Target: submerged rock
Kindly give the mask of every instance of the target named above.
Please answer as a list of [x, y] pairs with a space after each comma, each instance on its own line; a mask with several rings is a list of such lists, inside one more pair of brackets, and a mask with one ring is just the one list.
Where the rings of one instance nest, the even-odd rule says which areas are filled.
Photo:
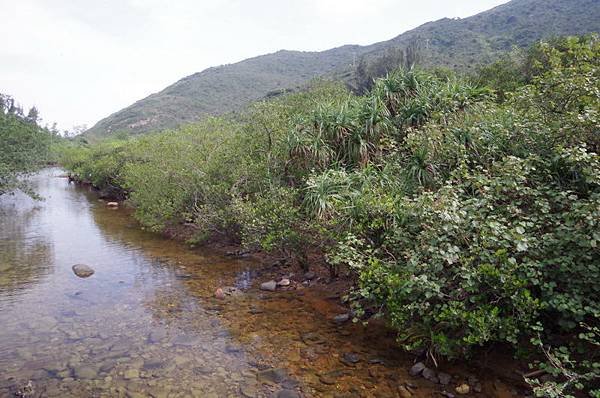
[[243, 291], [236, 287], [229, 286], [222, 288], [222, 289], [224, 296], [236, 298], [244, 295]]
[[287, 390], [282, 390], [277, 393], [275, 397], [278, 398], [300, 398], [300, 395], [295, 391], [285, 389]]
[[412, 393], [404, 386], [402, 386], [402, 385], [398, 387], [398, 392], [401, 398], [410, 398], [412, 397]]
[[218, 288], [215, 292], [215, 298], [219, 299], [223, 299], [225, 298], [225, 294], [223, 290], [224, 289]]
[[337, 380], [333, 375], [325, 374], [321, 375], [319, 375], [319, 381], [324, 384], [327, 385], [332, 385], [336, 384]]
[[349, 313], [345, 313], [345, 314], [336, 315], [333, 319], [334, 322], [339, 324], [347, 322], [350, 318], [350, 314]]
[[85, 278], [89, 277], [95, 273], [94, 269], [84, 264], [75, 264], [77, 265], [73, 265], [72, 269], [76, 276], [80, 277], [81, 278]]
[[319, 344], [326, 344], [326, 339], [322, 336], [314, 332], [307, 332], [309, 333], [302, 334], [300, 337], [303, 342], [308, 345]]
[[318, 377], [320, 382], [326, 385], [332, 385], [337, 384], [339, 378], [352, 374], [352, 372], [347, 370], [339, 369], [338, 370], [334, 370], [323, 374], [319, 374]]
[[285, 369], [277, 368], [272, 368], [274, 369], [269, 369], [262, 371], [257, 374], [257, 378], [260, 382], [278, 384], [284, 381], [288, 378], [288, 374]]
[[359, 362], [360, 361], [360, 357], [357, 353], [351, 352], [350, 352], [342, 354], [341, 362], [349, 366], [351, 366]]
[[18, 385], [14, 387], [14, 396], [17, 397], [33, 397], [35, 393], [36, 392], [33, 384], [31, 380], [29, 380], [26, 384]]
[[274, 280], [270, 280], [272, 281], [265, 282], [260, 285], [260, 289], [266, 291], [275, 291], [277, 287], [277, 282], [274, 281]]
[[167, 331], [161, 328], [160, 329], [156, 329], [151, 332], [148, 336], [148, 341], [152, 343], [157, 343], [167, 337]]
[[128, 380], [135, 379], [139, 378], [140, 374], [139, 375], [139, 370], [132, 368], [126, 370], [123, 375], [124, 379]]
[[77, 379], [93, 379], [97, 377], [98, 375], [97, 371], [93, 368], [85, 366], [83, 367], [79, 367], [74, 369], [74, 374]]
[[225, 351], [228, 353], [238, 353], [242, 352], [242, 347], [237, 345], [231, 344], [227, 344], [225, 347]]
[[240, 391], [243, 397], [250, 398], [255, 398], [258, 394], [258, 390], [256, 386], [252, 384], [245, 384], [240, 387]]

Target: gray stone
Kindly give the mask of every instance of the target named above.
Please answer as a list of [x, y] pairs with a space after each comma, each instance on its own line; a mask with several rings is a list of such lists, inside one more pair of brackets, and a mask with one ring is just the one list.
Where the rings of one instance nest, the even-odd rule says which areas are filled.
[[338, 380], [343, 377], [348, 376], [353, 374], [354, 373], [350, 370], [344, 369], [337, 369], [323, 374], [319, 374], [318, 376], [321, 383], [330, 385], [337, 384]]
[[314, 332], [309, 332], [301, 335], [301, 339], [304, 343], [308, 345], [319, 344], [326, 344], [326, 340], [320, 335]]
[[359, 362], [360, 361], [360, 357], [358, 354], [351, 352], [347, 353], [344, 353], [340, 361], [349, 366], [351, 366]]
[[101, 363], [99, 368], [101, 372], [109, 373], [116, 365], [117, 364], [116, 360], [112, 359], [107, 359]]
[[416, 376], [422, 373], [423, 371], [426, 367], [423, 362], [418, 362], [412, 366], [409, 372], [410, 375], [412, 376]]
[[296, 380], [289, 378], [288, 378], [281, 383], [282, 388], [290, 390], [294, 389], [298, 387], [300, 383]]
[[197, 345], [200, 341], [198, 339], [192, 336], [184, 335], [178, 335], [173, 341], [174, 345], [190, 347]]
[[345, 314], [336, 315], [333, 319], [334, 322], [339, 324], [347, 322], [350, 318], [350, 314], [349, 313], [345, 313]]
[[429, 368], [425, 368], [424, 370], [423, 368], [422, 374], [423, 378], [430, 381], [434, 383], [438, 383], [440, 381], [439, 380], [435, 371]]
[[125, 371], [123, 376], [125, 380], [135, 379], [139, 378], [139, 371], [136, 369], [129, 369]]
[[152, 398], [167, 398], [168, 396], [168, 392], [165, 390], [157, 389], [153, 389], [155, 390], [150, 390], [149, 393]]
[[309, 281], [315, 279], [316, 277], [316, 273], [311, 271], [304, 273], [304, 279]]
[[242, 351], [242, 347], [234, 344], [227, 344], [225, 347], [225, 351], [228, 353], [238, 353]]
[[452, 376], [448, 374], [443, 372], [439, 372], [437, 376], [438, 376], [439, 382], [440, 384], [444, 385], [444, 386], [449, 384], [452, 378]]
[[482, 389], [482, 387], [480, 381], [474, 376], [472, 375], [468, 377], [468, 379], [467, 384], [471, 386], [473, 391], [476, 392], [480, 393]]
[[319, 376], [319, 381], [324, 384], [327, 385], [332, 385], [336, 384], [337, 380], [333, 375], [328, 374], [324, 374]]
[[91, 267], [84, 264], [75, 264], [77, 265], [73, 265], [72, 269], [75, 274], [76, 275], [81, 278], [86, 278], [91, 276], [96, 272]]
[[94, 368], [83, 366], [85, 367], [79, 367], [74, 369], [74, 376], [78, 379], [93, 379], [97, 377], [97, 372]]
[[16, 390], [14, 393], [14, 396], [19, 397], [33, 397], [36, 391], [33, 384], [31, 380], [30, 380], [26, 384], [17, 385]]
[[154, 343], [160, 342], [162, 340], [167, 336], [167, 331], [161, 328], [160, 329], [156, 329], [152, 331], [149, 335], [149, 339], [148, 337], [149, 342]]
[[243, 291], [240, 289], [235, 287], [227, 286], [228, 287], [224, 287], [222, 290], [225, 296], [228, 296], [236, 298], [244, 295]]
[[288, 378], [288, 374], [285, 369], [277, 368], [273, 368], [262, 371], [257, 374], [257, 379], [261, 382], [271, 383], [278, 384], [282, 382]]
[[286, 389], [287, 390], [282, 390], [278, 392], [275, 396], [277, 398], [300, 398], [300, 396], [297, 392], [292, 390]]
[[182, 355], [175, 355], [173, 362], [179, 367], [185, 364], [190, 361], [190, 359]]
[[43, 368], [50, 373], [55, 374], [56, 374], [66, 369], [66, 365], [63, 363], [57, 362], [52, 363], [48, 364]]
[[401, 398], [410, 398], [412, 397], [412, 393], [404, 386], [402, 386], [402, 385], [398, 387], [398, 392]]
[[201, 365], [202, 366], [197, 366], [192, 368], [192, 372], [197, 375], [207, 375], [212, 373], [213, 371], [208, 367]]
[[255, 398], [258, 394], [258, 390], [256, 386], [252, 384], [245, 384], [240, 387], [240, 391], [242, 395], [243, 396], [247, 398]]
[[274, 281], [274, 280], [270, 280], [272, 281], [265, 282], [260, 285], [260, 289], [266, 291], [275, 291], [277, 287], [277, 282]]

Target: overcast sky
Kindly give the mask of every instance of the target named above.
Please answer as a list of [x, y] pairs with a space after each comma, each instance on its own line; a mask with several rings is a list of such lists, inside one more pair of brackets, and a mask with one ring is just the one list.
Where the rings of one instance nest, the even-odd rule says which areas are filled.
[[13, 95], [24, 107], [37, 106], [45, 123], [57, 122], [61, 130], [85, 123], [90, 127], [100, 119], [186, 76], [212, 66], [236, 62], [250, 57], [283, 49], [296, 50], [322, 50], [346, 44], [367, 44], [392, 38], [425, 22], [446, 17], [466, 17], [507, 2], [505, 0], [192, 0], [0, 0], [0, 92]]

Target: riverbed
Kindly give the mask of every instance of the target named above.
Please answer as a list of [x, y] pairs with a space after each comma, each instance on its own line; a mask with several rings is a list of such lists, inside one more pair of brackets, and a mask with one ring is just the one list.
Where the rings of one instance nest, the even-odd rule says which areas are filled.
[[[265, 264], [250, 258], [232, 258], [208, 249], [191, 250], [184, 245], [141, 230], [126, 210], [110, 208], [92, 190], [69, 183], [60, 169], [46, 169], [31, 179], [43, 201], [35, 201], [22, 194], [0, 197], [0, 396], [63, 397], [318, 397], [396, 397], [408, 394], [417, 397], [433, 396], [445, 390], [452, 391], [471, 370], [456, 372], [450, 385], [444, 386], [408, 374], [415, 358], [398, 349], [392, 332], [382, 327], [364, 327], [360, 324], [334, 322], [334, 317], [347, 311], [340, 303], [340, 294], [322, 286], [264, 292], [257, 288], [261, 281], [255, 279]], [[515, 392], [499, 380], [485, 376], [489, 372], [480, 368], [481, 396], [512, 396]], [[79, 278], [72, 271], [73, 264], [86, 264], [96, 271], [90, 278]], [[214, 293], [218, 287], [234, 287], [233, 294], [217, 300]]]

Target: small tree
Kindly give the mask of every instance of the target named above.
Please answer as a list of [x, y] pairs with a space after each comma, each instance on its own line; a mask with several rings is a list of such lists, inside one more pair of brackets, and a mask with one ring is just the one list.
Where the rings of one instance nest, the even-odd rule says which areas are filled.
[[34, 106], [32, 106], [29, 111], [26, 117], [26, 120], [31, 123], [36, 124], [38, 123], [39, 119], [39, 113], [38, 109]]

